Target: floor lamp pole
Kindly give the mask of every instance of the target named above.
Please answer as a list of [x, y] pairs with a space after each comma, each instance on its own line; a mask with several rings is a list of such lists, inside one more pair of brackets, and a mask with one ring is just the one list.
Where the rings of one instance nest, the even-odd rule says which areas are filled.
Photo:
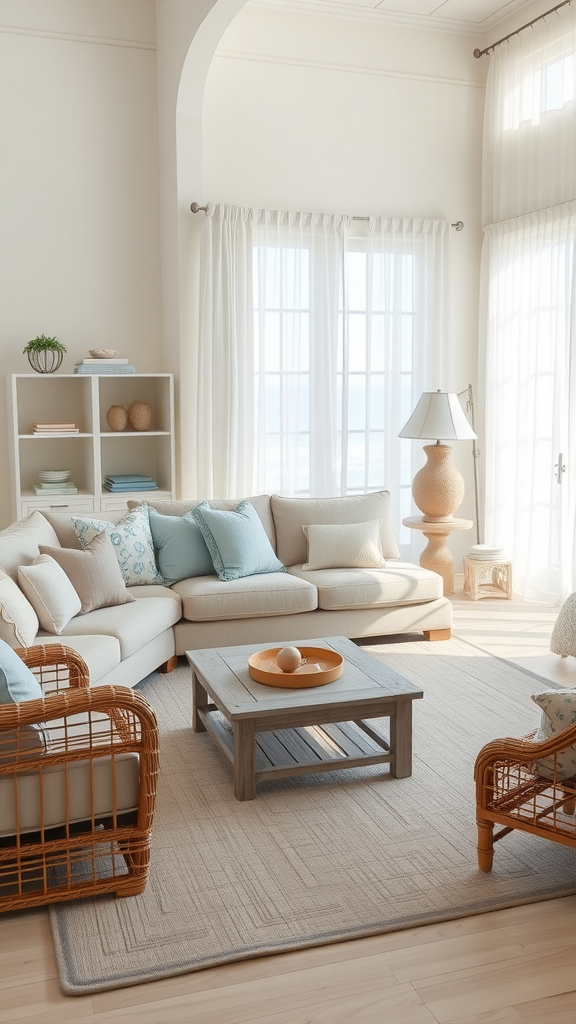
[[[480, 454], [476, 444], [476, 438], [472, 443], [473, 466], [474, 476], [475, 512], [476, 522], [477, 544], [481, 544], [481, 538], [479, 508], [478, 462]], [[466, 409], [473, 430], [475, 430], [473, 389], [470, 383], [466, 390], [460, 393], [459, 396], [467, 394]]]

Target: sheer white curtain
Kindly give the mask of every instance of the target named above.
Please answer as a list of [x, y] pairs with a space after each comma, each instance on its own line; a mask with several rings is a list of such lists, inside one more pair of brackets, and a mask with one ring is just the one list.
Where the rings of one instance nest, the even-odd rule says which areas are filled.
[[[208, 496], [234, 496], [259, 492], [324, 496], [390, 488], [395, 524], [411, 512], [410, 483], [422, 456], [418, 447], [396, 436], [424, 389], [450, 388], [449, 305], [450, 228], [446, 222], [375, 218], [360, 222], [341, 215], [302, 214], [209, 205], [202, 238], [198, 416], [198, 492]], [[411, 545], [414, 533], [406, 530], [405, 545]]]
[[506, 545], [514, 564], [514, 589], [528, 598], [557, 601], [574, 589], [574, 532], [576, 513], [574, 410], [575, 320], [574, 248], [576, 235], [576, 8], [571, 4], [498, 47], [491, 56], [487, 87], [483, 163], [483, 215], [485, 230], [482, 277], [486, 311], [485, 352], [485, 457], [486, 541]]
[[305, 492], [312, 473], [316, 495], [330, 494], [336, 426], [335, 393], [339, 293], [342, 273], [344, 244], [348, 220], [341, 216], [285, 213], [209, 204], [201, 240], [198, 423], [198, 489], [205, 496], [228, 497], [275, 489], [285, 494]]
[[551, 207], [576, 198], [576, 5], [568, 5], [497, 47], [491, 54], [486, 96], [483, 154], [483, 224], [491, 224], [526, 213]]
[[576, 321], [575, 280], [576, 201], [559, 208], [528, 215], [487, 228], [484, 256], [488, 283], [488, 322], [486, 420], [486, 539], [505, 545], [514, 562], [514, 588], [529, 598], [554, 602], [573, 590], [574, 533], [576, 501], [575, 330]]

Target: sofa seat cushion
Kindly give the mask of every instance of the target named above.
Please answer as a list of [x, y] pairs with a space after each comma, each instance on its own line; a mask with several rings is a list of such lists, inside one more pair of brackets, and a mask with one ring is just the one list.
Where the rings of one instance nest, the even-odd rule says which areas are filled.
[[158, 588], [164, 591], [166, 596], [158, 597], [147, 596], [141, 599], [138, 592], [149, 588], [134, 587], [129, 589], [135, 594], [136, 600], [128, 604], [117, 607], [100, 608], [86, 614], [74, 617], [63, 630], [60, 636], [61, 642], [66, 643], [66, 637], [94, 633], [116, 637], [119, 642], [122, 661], [133, 654], [150, 641], [174, 625], [181, 618], [181, 603], [179, 597], [166, 588]]
[[315, 610], [317, 606], [317, 592], [312, 583], [283, 572], [250, 576], [224, 582], [213, 576], [197, 577], [175, 583], [173, 589], [182, 597], [183, 617], [191, 621], [207, 621], [293, 614]]
[[318, 589], [318, 607], [325, 610], [333, 610], [377, 607], [383, 605], [410, 604], [434, 600], [443, 596], [443, 580], [438, 574], [411, 563], [389, 562], [386, 569], [365, 569], [349, 568], [308, 571], [297, 565], [289, 567], [288, 574], [312, 583]]
[[[119, 813], [136, 809], [139, 798], [139, 759], [136, 753], [119, 753], [114, 756], [114, 772], [109, 756], [45, 767], [42, 774], [32, 772], [20, 775], [15, 786], [13, 776], [0, 777], [0, 836], [15, 834], [18, 821], [18, 832], [37, 831], [41, 826], [48, 828], [65, 825], [66, 821], [79, 822], [105, 816], [115, 807]], [[69, 800], [69, 811], [67, 816], [66, 805]]]
[[[40, 630], [36, 642], [46, 646], [53, 643], [69, 646], [81, 656], [88, 666], [91, 685], [96, 684], [121, 663], [120, 644], [117, 637], [104, 634], [87, 634], [67, 636], [48, 634]], [[83, 615], [80, 619], [88, 617]]]

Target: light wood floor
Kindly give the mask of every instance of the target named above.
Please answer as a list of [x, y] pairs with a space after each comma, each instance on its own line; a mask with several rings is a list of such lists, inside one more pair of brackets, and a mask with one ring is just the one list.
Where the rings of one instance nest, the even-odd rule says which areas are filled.
[[[66, 998], [60, 994], [47, 912], [42, 910], [0, 916], [0, 1022], [47, 1024], [121, 1024], [169, 1024], [182, 1021], [205, 1024], [441, 1024], [573, 1024], [576, 1020], [576, 896], [381, 936], [229, 965], [177, 978], [91, 996]], [[549, 636], [558, 610], [542, 605], [496, 600], [469, 601], [458, 592], [454, 598], [456, 635], [566, 685], [576, 685], [576, 659], [562, 660], [549, 654]]]

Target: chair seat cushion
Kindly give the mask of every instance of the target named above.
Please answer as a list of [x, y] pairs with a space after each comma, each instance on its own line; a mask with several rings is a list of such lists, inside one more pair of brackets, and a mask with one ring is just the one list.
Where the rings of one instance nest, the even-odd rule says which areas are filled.
[[[109, 756], [49, 766], [43, 769], [41, 777], [39, 773], [20, 774], [17, 778], [17, 803], [14, 777], [0, 776], [0, 836], [16, 834], [16, 816], [18, 816], [18, 832], [28, 832], [64, 825], [66, 821], [79, 822], [105, 816], [115, 808], [119, 814], [138, 807], [139, 791], [139, 759], [136, 753], [115, 754], [113, 772]], [[70, 807], [66, 815], [66, 801], [68, 797]]]
[[314, 585], [318, 592], [318, 607], [325, 610], [334, 610], [376, 607], [383, 605], [412, 604], [441, 598], [443, 594], [443, 580], [438, 574], [411, 563], [389, 562], [385, 569], [348, 568], [307, 571], [300, 565], [289, 566], [288, 575], [303, 579]]
[[253, 575], [230, 581], [222, 581], [214, 576], [199, 577], [178, 582], [172, 588], [182, 597], [183, 616], [190, 621], [208, 621], [292, 614], [315, 610], [317, 606], [317, 591], [313, 584], [284, 572]]
[[122, 660], [129, 657], [151, 640], [175, 624], [181, 618], [181, 605], [179, 597], [166, 588], [158, 588], [164, 592], [164, 597], [140, 596], [140, 592], [151, 588], [134, 587], [130, 589], [137, 597], [133, 602], [117, 607], [101, 608], [83, 615], [74, 617], [65, 627], [60, 635], [61, 642], [66, 643], [66, 637], [94, 633], [116, 637], [119, 642]]

